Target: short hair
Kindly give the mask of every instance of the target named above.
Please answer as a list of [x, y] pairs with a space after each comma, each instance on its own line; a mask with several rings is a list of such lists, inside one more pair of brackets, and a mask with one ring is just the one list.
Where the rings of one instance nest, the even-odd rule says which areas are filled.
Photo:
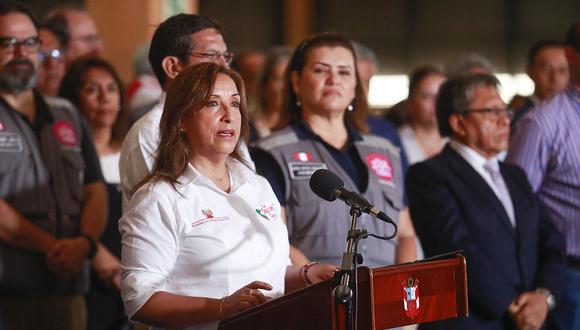
[[488, 74], [473, 73], [458, 76], [447, 80], [441, 87], [437, 98], [436, 107], [437, 118], [440, 134], [443, 136], [451, 136], [452, 130], [449, 124], [449, 119], [452, 114], [463, 114], [467, 113], [468, 108], [474, 99], [474, 89], [488, 86], [498, 88], [499, 82], [495, 76]]
[[445, 66], [445, 75], [449, 78], [456, 77], [462, 75], [470, 74], [472, 69], [478, 67], [483, 69], [488, 74], [493, 74], [494, 70], [489, 60], [482, 55], [475, 53], [468, 53], [455, 58], [449, 62]]
[[43, 21], [38, 29], [46, 29], [50, 31], [55, 35], [63, 49], [67, 49], [70, 42], [70, 33], [67, 20], [63, 15], [54, 15]]
[[221, 33], [222, 27], [218, 22], [212, 19], [192, 14], [182, 14], [172, 16], [160, 24], [154, 33], [150, 46], [149, 57], [149, 61], [154, 72], [161, 86], [165, 84], [167, 77], [162, 65], [163, 59], [169, 56], [175, 56], [182, 61], [186, 60], [189, 52], [193, 50], [195, 46], [191, 37], [191, 35], [206, 29], [216, 29]]
[[356, 56], [358, 60], [366, 60], [372, 62], [376, 67], [378, 64], [378, 58], [375, 52], [370, 48], [366, 46], [359, 42], [351, 40], [351, 42], [355, 51]]
[[367, 117], [368, 107], [366, 95], [361, 84], [356, 63], [357, 59], [354, 49], [350, 41], [342, 35], [331, 33], [320, 33], [312, 36], [302, 41], [295, 50], [290, 60], [285, 77], [285, 90], [283, 110], [280, 117], [280, 121], [275, 125], [274, 130], [278, 130], [283, 128], [289, 124], [291, 120], [301, 118], [300, 108], [297, 104], [298, 98], [292, 87], [291, 80], [291, 76], [292, 72], [302, 73], [306, 60], [307, 55], [314, 49], [324, 47], [341, 47], [347, 49], [352, 54], [354, 62], [355, 80], [356, 78], [355, 96], [353, 103], [354, 110], [346, 112], [346, 120], [350, 122], [360, 132], [368, 133]]
[[104, 70], [112, 76], [118, 87], [120, 100], [120, 110], [116, 121], [112, 128], [112, 139], [116, 142], [122, 142], [127, 130], [127, 110], [125, 106], [123, 84], [116, 70], [110, 63], [103, 59], [98, 57], [82, 57], [72, 63], [63, 78], [60, 85], [58, 95], [69, 100], [79, 111], [83, 111], [80, 97], [82, 89], [86, 82], [86, 75], [89, 70], [96, 68]]
[[0, 2], [0, 16], [4, 16], [10, 14], [18, 13], [26, 15], [32, 22], [36, 29], [38, 24], [36, 17], [30, 8], [26, 5], [19, 2], [14, 1], [10, 0], [4, 0]]
[[187, 168], [191, 150], [183, 133], [180, 129], [183, 118], [193, 112], [197, 112], [205, 106], [211, 97], [218, 74], [225, 74], [233, 80], [240, 95], [241, 128], [240, 137], [234, 151], [231, 156], [248, 166], [242, 155], [242, 141], [247, 142], [249, 130], [245, 91], [242, 78], [233, 69], [209, 62], [205, 62], [187, 68], [177, 76], [168, 91], [160, 124], [160, 142], [152, 173], [147, 177], [136, 187], [135, 191], [141, 186], [149, 182], [165, 181], [171, 184], [174, 188], [179, 178]]
[[565, 40], [565, 44], [574, 48], [575, 48], [576, 51], [580, 51], [580, 22], [577, 22], [574, 24], [568, 29]]
[[421, 82], [426, 78], [432, 75], [437, 75], [444, 76], [443, 72], [435, 67], [430, 65], [421, 66], [416, 68], [410, 73], [409, 78], [409, 91], [408, 96], [411, 97], [415, 92]]
[[545, 48], [554, 47], [563, 47], [566, 45], [562, 42], [554, 39], [544, 39], [546, 40], [541, 40], [534, 43], [529, 49], [527, 56], [527, 60], [528, 66], [531, 66], [534, 62], [535, 58], [539, 52]]

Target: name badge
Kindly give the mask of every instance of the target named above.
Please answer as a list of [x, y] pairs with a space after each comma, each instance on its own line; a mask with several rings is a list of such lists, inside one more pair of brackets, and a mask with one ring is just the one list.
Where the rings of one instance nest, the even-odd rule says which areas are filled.
[[22, 152], [23, 148], [22, 139], [20, 135], [16, 133], [6, 132], [0, 132], [0, 152]]
[[309, 162], [289, 162], [288, 165], [290, 175], [292, 180], [305, 180], [309, 179], [316, 170], [321, 169], [327, 169], [327, 165], [325, 163]]

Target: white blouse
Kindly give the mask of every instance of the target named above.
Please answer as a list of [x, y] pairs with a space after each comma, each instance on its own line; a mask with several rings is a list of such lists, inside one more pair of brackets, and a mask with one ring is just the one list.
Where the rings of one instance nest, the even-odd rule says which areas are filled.
[[[286, 227], [281, 217], [281, 207], [268, 182], [238, 161], [229, 158], [228, 163], [232, 185], [231, 193], [224, 192], [190, 165], [176, 186], [178, 193], [167, 181], [142, 186], [130, 200], [129, 209], [121, 219], [119, 226], [122, 237], [122, 295], [127, 315], [131, 317], [158, 291], [164, 291], [179, 295], [218, 298], [231, 294], [240, 288], [256, 280], [268, 282], [274, 289], [263, 293], [274, 298], [283, 295], [286, 266], [290, 265], [288, 236]], [[218, 323], [214, 322], [186, 329], [216, 329]]]

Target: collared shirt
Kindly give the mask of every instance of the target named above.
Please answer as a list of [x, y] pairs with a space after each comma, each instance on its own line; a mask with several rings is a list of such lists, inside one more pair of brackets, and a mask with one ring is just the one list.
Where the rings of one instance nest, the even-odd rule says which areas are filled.
[[[147, 184], [139, 189], [129, 202], [129, 209], [120, 220], [119, 227], [122, 234], [122, 293], [127, 315], [132, 316], [158, 291], [164, 291], [179, 295], [218, 298], [231, 294], [242, 287], [256, 280], [268, 282], [274, 289], [263, 293], [276, 298], [284, 293], [284, 280], [286, 268], [290, 263], [287, 227], [281, 217], [281, 207], [267, 181], [238, 161], [229, 158], [228, 165], [232, 186], [230, 193], [224, 192], [190, 165], [179, 179], [175, 190], [171, 184], [163, 181]], [[217, 324], [213, 323], [187, 329], [217, 329]]]
[[454, 149], [458, 154], [468, 162], [471, 166], [486, 182], [494, 192], [498, 199], [502, 200], [501, 194], [494, 183], [490, 174], [484, 167], [487, 162], [492, 161], [498, 162], [497, 156], [492, 158], [488, 159], [479, 154], [478, 152], [464, 144], [463, 144], [456, 140], [451, 139], [449, 143], [450, 147]]
[[123, 209], [125, 209], [135, 186], [143, 180], [152, 170], [154, 163], [156, 151], [158, 147], [160, 138], [159, 135], [160, 131], [159, 127], [165, 101], [166, 95], [167, 94], [163, 93], [159, 103], [133, 125], [127, 134], [123, 142], [119, 164], [120, 175], [123, 198]]
[[548, 215], [566, 238], [567, 254], [580, 259], [580, 90], [571, 83], [567, 89], [532, 110], [520, 123], [517, 131], [511, 140], [507, 162], [519, 165], [527, 174], [529, 182], [541, 201]]

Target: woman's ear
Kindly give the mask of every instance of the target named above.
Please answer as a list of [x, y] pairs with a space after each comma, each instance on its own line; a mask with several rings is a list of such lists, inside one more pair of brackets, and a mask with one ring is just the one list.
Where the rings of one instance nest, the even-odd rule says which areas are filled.
[[183, 70], [183, 66], [181, 62], [177, 57], [173, 56], [166, 56], [162, 61], [162, 67], [164, 71], [168, 78], [172, 80]]

